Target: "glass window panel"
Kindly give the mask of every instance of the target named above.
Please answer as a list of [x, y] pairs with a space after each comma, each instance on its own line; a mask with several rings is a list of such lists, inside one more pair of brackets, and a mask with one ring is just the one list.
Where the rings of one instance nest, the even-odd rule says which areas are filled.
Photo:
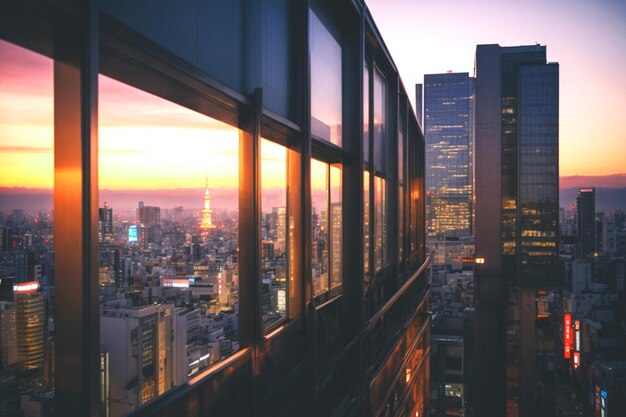
[[[4, 41], [0, 40], [0, 379], [0, 415], [21, 415], [33, 407], [46, 406], [54, 385], [54, 321], [55, 317], [53, 224], [54, 136], [53, 60]], [[21, 398], [21, 393], [34, 393]]]
[[287, 253], [288, 249], [287, 228], [287, 148], [262, 138], [261, 143], [261, 267], [260, 271], [263, 323], [266, 328], [286, 316], [288, 299], [287, 294]]
[[376, 69], [374, 72], [374, 111], [374, 159], [375, 169], [380, 172], [385, 172], [386, 168], [386, 151], [387, 141], [386, 122], [387, 116], [386, 112], [387, 106], [387, 88], [386, 81], [382, 74]]
[[369, 98], [370, 100], [369, 91], [369, 68], [366, 62], [364, 62], [363, 85], [363, 146], [364, 160], [366, 163], [369, 162], [369, 144], [370, 146], [369, 137], [369, 125], [370, 113]]
[[237, 129], [106, 77], [99, 76], [99, 167], [101, 236], [100, 253], [100, 340], [108, 367], [109, 392], [103, 394], [112, 417], [121, 416], [161, 395], [238, 350], [238, 300], [239, 288], [238, 239], [239, 133]]
[[340, 166], [330, 166], [330, 217], [331, 249], [331, 263], [332, 267], [331, 276], [331, 289], [336, 287], [342, 284], [342, 177], [342, 171]]
[[374, 180], [374, 253], [375, 271], [378, 272], [385, 266], [386, 262], [387, 217], [386, 196], [386, 182], [383, 178], [376, 176]]
[[329, 231], [328, 223], [329, 191], [328, 164], [312, 159], [311, 162], [311, 180], [312, 206], [312, 277], [315, 297], [329, 290]]
[[311, 129], [313, 134], [338, 146], [342, 146], [342, 49], [339, 43], [316, 14], [310, 11], [309, 15], [311, 82]]
[[401, 128], [398, 132], [398, 180], [399, 184], [404, 184], [404, 168], [405, 164], [404, 157], [404, 133]]
[[368, 170], [364, 170], [363, 175], [363, 188], [364, 210], [364, 216], [363, 220], [364, 224], [363, 228], [364, 238], [364, 271], [366, 284], [369, 283], [370, 277], [369, 278], [370, 268], [370, 239], [371, 233], [370, 228], [370, 175]]
[[400, 185], [398, 188], [398, 257], [399, 261], [403, 261], [404, 251], [404, 210], [404, 186]]
[[[405, 155], [404, 148], [404, 133], [401, 127], [398, 132], [398, 185], [399, 183], [398, 192], [398, 257], [399, 261], [402, 261], [404, 254], [403, 255], [404, 245], [404, 185]], [[401, 117], [401, 123], [404, 124], [404, 123]]]

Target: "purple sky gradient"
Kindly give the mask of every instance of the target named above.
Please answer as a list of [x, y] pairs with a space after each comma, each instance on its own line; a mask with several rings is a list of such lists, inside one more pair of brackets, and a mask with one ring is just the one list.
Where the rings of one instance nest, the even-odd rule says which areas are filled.
[[421, 1], [409, 0], [365, 0], [368, 6], [414, 103], [414, 84], [422, 82], [424, 74], [440, 73], [448, 71], [473, 73], [475, 48], [477, 44], [495, 43], [505, 46], [540, 43], [547, 46], [548, 60], [560, 63], [560, 175], [606, 175], [626, 172], [626, 60], [626, 0], [527, 0], [516, 2], [489, 0], [464, 1], [460, 0]]

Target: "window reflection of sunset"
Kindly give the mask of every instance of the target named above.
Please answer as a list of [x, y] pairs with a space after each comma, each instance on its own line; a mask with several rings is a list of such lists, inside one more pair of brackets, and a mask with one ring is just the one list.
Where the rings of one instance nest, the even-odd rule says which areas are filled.
[[100, 75], [100, 118], [99, 139], [100, 189], [149, 189], [195, 187], [203, 184], [205, 175], [208, 175], [209, 188], [238, 188], [238, 130], [210, 118]]
[[261, 141], [261, 167], [263, 188], [285, 188], [287, 181], [286, 173], [287, 155], [287, 148], [263, 138]]
[[322, 211], [327, 211], [327, 207], [328, 201], [327, 202], [328, 178], [328, 166], [326, 163], [313, 159], [311, 161], [311, 186], [312, 202], [313, 206], [318, 213]]
[[53, 101], [53, 61], [49, 58], [0, 40], [0, 187], [53, 188], [53, 142], [54, 138]]

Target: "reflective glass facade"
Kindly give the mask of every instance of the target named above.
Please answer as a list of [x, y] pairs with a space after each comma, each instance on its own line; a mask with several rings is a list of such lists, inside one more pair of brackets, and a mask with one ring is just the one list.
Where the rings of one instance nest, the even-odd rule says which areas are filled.
[[[545, 47], [534, 48], [530, 47], [506, 47], [501, 49], [501, 243], [502, 265], [507, 272], [514, 274], [518, 264], [516, 256], [518, 243], [518, 208], [519, 204], [518, 199], [520, 179], [520, 171], [518, 165], [520, 161], [520, 148], [519, 137], [522, 127], [520, 123], [519, 104], [520, 84], [520, 65], [545, 64], [546, 58], [546, 52]], [[532, 127], [527, 125], [527, 131]]]
[[557, 269], [559, 186], [558, 158], [559, 126], [559, 64], [546, 62], [546, 47], [541, 45], [502, 47], [498, 45], [478, 45], [476, 52], [475, 162], [476, 206], [476, 256], [484, 259], [476, 271], [476, 297], [478, 301], [475, 317], [475, 341], [476, 381], [482, 384], [475, 393], [476, 413], [487, 416], [506, 415], [535, 416], [539, 402], [552, 400], [540, 388], [551, 349], [541, 344], [547, 319], [543, 309], [546, 291], [559, 285]]
[[[0, 79], [1, 126], [31, 138], [35, 124], [50, 142], [37, 147], [1, 142], [3, 151], [29, 154], [37, 164], [0, 164], [0, 292], [0, 414], [20, 415], [20, 408], [40, 411], [41, 416], [98, 417], [188, 415], [347, 415], [396, 416], [428, 414], [429, 290], [424, 272], [429, 263], [424, 251], [424, 139], [401, 81], [364, 2], [223, 1], [199, 2], [106, 1], [56, 2], [29, 0], [0, 6], [0, 53], [6, 40], [48, 60], [45, 66], [29, 65]], [[33, 214], [5, 188], [17, 186], [37, 188], [32, 179], [47, 188], [48, 207]], [[45, 111], [34, 94], [23, 107], [5, 99], [6, 86], [35, 85], [46, 78]], [[5, 286], [14, 276], [34, 278], [10, 289], [12, 300], [5, 299]], [[38, 125], [11, 111], [34, 110]], [[27, 245], [36, 253], [15, 256]]]
[[518, 197], [519, 249], [519, 283], [525, 286], [532, 286], [534, 282], [540, 287], [556, 280], [557, 272], [558, 238], [559, 231], [558, 218], [558, 193], [559, 189], [558, 170], [559, 64], [546, 65], [526, 65], [519, 68], [519, 135], [518, 139], [519, 181]]
[[311, 54], [311, 129], [313, 134], [338, 146], [342, 146], [342, 47], [327, 27], [313, 11], [309, 15], [310, 50]]
[[472, 126], [473, 78], [466, 73], [425, 74], [424, 83], [424, 123], [426, 146], [427, 234], [429, 238], [443, 238], [447, 236], [468, 236], [472, 234], [472, 161], [473, 131]]

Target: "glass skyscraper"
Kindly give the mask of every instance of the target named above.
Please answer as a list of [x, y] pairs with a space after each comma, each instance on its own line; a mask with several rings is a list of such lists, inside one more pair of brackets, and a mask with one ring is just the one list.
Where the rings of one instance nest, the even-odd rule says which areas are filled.
[[428, 238], [443, 238], [447, 236], [468, 236], [472, 234], [472, 171], [474, 78], [465, 73], [425, 74], [424, 83], [424, 126], [426, 145], [427, 232]]
[[482, 260], [475, 273], [475, 297], [476, 303], [474, 360], [477, 371], [475, 376], [481, 387], [475, 392], [476, 414], [483, 416], [533, 416], [541, 413], [540, 405], [549, 401], [539, 395], [540, 369], [545, 369], [545, 359], [551, 352], [538, 342], [545, 327], [547, 314], [543, 309], [546, 291], [558, 285], [557, 262], [558, 234], [558, 159], [559, 65], [546, 62], [546, 47], [541, 45], [502, 47], [498, 45], [478, 45], [476, 52], [475, 170], [476, 240], [476, 256]]

